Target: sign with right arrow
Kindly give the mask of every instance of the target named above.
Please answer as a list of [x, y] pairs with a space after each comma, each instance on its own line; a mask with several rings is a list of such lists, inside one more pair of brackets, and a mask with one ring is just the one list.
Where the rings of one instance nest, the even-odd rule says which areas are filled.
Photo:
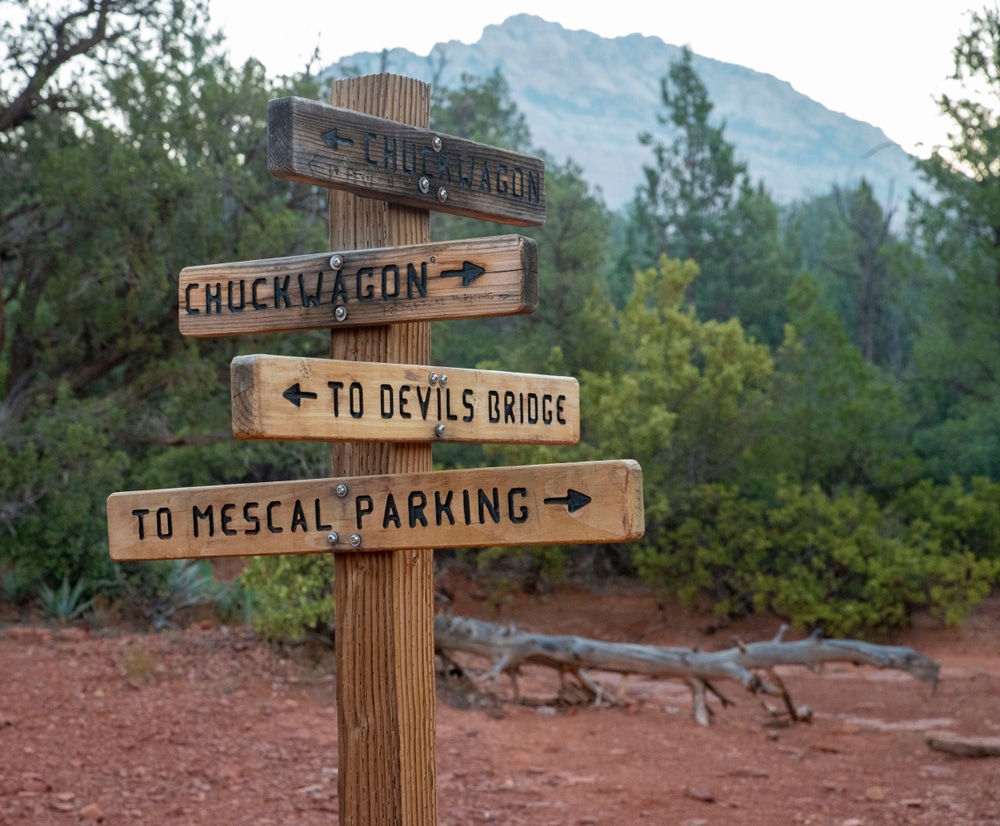
[[253, 261], [188, 267], [181, 271], [179, 285], [179, 323], [181, 334], [199, 337], [365, 326], [399, 322], [488, 317], [532, 313], [537, 305], [537, 247], [534, 241], [519, 234], [399, 247], [323, 253]]
[[118, 561], [352, 551], [377, 551], [447, 547], [462, 548], [546, 544], [614, 543], [639, 539], [644, 529], [641, 469], [635, 461], [624, 460], [443, 471], [439, 472], [116, 493], [108, 498], [110, 555]]

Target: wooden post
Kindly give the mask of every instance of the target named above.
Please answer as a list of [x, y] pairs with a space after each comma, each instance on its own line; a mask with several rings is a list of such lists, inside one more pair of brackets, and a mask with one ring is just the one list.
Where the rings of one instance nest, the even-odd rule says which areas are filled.
[[[433, 625], [433, 550], [337, 554], [335, 558], [336, 644], [339, 763], [339, 822], [345, 826], [437, 826]], [[417, 244], [430, 242], [430, 212], [330, 190], [330, 249], [344, 250]], [[330, 104], [425, 128], [429, 127], [430, 87], [424, 83], [395, 75], [384, 74], [333, 82]], [[423, 321], [340, 330], [331, 333], [332, 358], [405, 364], [430, 364], [430, 324]], [[362, 442], [332, 445], [332, 475], [336, 477], [390, 473], [426, 472], [433, 469], [430, 444]]]

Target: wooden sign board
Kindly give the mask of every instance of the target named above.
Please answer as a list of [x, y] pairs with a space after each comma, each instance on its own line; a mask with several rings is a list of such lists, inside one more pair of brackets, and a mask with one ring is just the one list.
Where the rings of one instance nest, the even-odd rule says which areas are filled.
[[445, 471], [441, 472], [114, 493], [107, 500], [111, 557], [117, 561], [313, 553], [333, 551], [381, 551], [430, 548], [621, 542], [640, 538], [644, 530], [641, 470], [636, 461], [614, 461]]
[[537, 244], [531, 239], [516, 235], [389, 248], [326, 253], [234, 263], [188, 267], [181, 271], [179, 287], [179, 327], [183, 335], [202, 337], [376, 325], [395, 322], [487, 317], [531, 313], [537, 306]]
[[236, 357], [231, 366], [233, 432], [236, 438], [311, 441], [473, 442], [480, 443], [572, 444], [579, 440], [579, 385], [575, 378], [491, 371], [260, 355]]
[[268, 170], [276, 177], [302, 183], [350, 191], [355, 194], [417, 207], [521, 226], [545, 224], [544, 162], [540, 159], [298, 97], [271, 99], [268, 108]]

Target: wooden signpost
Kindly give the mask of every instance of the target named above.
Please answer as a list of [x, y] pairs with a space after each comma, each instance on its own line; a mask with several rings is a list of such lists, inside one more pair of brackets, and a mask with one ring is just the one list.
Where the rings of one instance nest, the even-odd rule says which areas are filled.
[[389, 323], [500, 316], [533, 312], [537, 305], [537, 252], [534, 240], [512, 235], [405, 247], [334, 252], [246, 262], [188, 267], [181, 271], [179, 297], [180, 331], [189, 336], [215, 336], [375, 325]]
[[579, 388], [576, 379], [541, 375], [257, 355], [234, 358], [231, 368], [233, 433], [236, 438], [317, 441], [355, 441], [364, 440], [544, 444], [575, 444], [579, 439]]
[[518, 235], [430, 244], [429, 209], [524, 226], [542, 224], [546, 215], [543, 161], [429, 131], [430, 88], [419, 81], [386, 74], [333, 82], [330, 106], [294, 97], [271, 101], [268, 112], [268, 166], [277, 177], [330, 188], [330, 253], [186, 268], [181, 274], [178, 299], [181, 332], [195, 337], [331, 328], [331, 361], [258, 355], [238, 357], [232, 364], [233, 428], [237, 438], [331, 441], [331, 479], [117, 493], [108, 498], [109, 545], [115, 560], [139, 560], [335, 552], [339, 822], [345, 826], [434, 826], [437, 822], [433, 593], [433, 548], [631, 541], [644, 533], [641, 469], [629, 460], [432, 472], [431, 445], [434, 441], [570, 444], [579, 440], [579, 391], [574, 378], [430, 367], [430, 320], [530, 313], [537, 303], [537, 254], [534, 242]]

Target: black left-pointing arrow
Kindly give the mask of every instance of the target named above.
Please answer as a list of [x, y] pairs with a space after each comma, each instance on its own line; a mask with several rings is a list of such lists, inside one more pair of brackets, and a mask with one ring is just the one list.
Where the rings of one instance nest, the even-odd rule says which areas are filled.
[[472, 262], [464, 261], [462, 270], [446, 270], [441, 272], [440, 277], [444, 278], [461, 277], [463, 286], [467, 286], [486, 272], [484, 268]]
[[543, 504], [561, 505], [565, 505], [569, 513], [573, 513], [587, 506], [592, 500], [592, 498], [582, 493], [569, 488], [566, 497], [557, 497], [547, 498], [543, 500]]
[[296, 383], [285, 390], [282, 395], [287, 400], [297, 407], [300, 407], [302, 399], [314, 399], [318, 398], [316, 393], [304, 391], [300, 390], [300, 383]]

